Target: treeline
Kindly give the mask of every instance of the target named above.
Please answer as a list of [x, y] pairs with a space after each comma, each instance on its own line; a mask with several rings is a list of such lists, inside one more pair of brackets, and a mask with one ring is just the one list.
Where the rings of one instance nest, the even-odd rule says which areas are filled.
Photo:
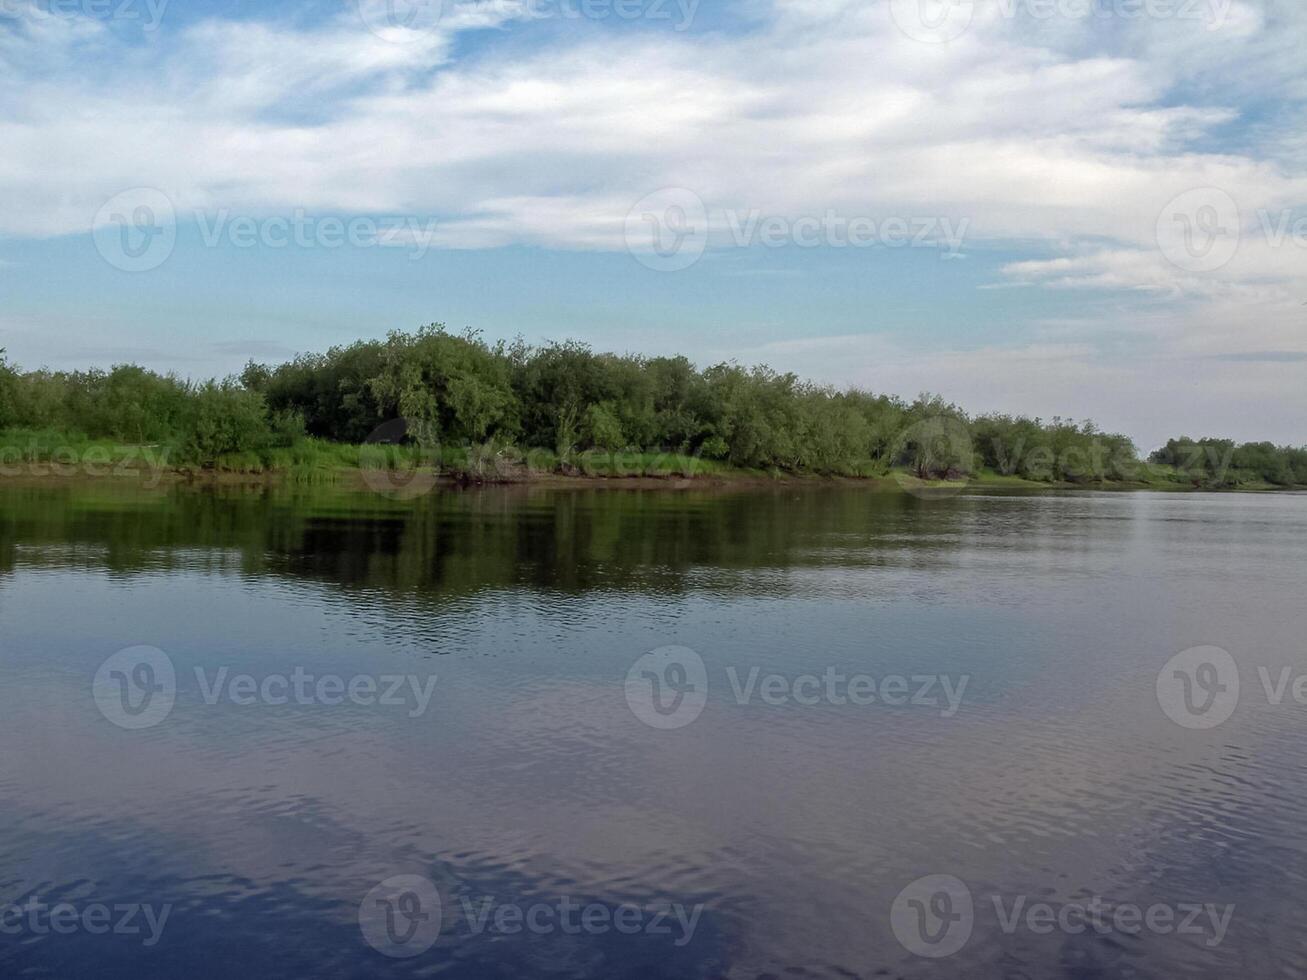
[[301, 418], [269, 411], [264, 397], [233, 379], [192, 383], [134, 365], [118, 365], [109, 370], [58, 372], [43, 370], [23, 372], [0, 358], [0, 430], [26, 430], [141, 445], [164, 445], [172, 462], [210, 467], [233, 453], [256, 458], [270, 449], [290, 446], [304, 434]]
[[457, 335], [435, 326], [298, 357], [281, 365], [249, 364], [239, 377], [195, 383], [130, 365], [76, 372], [23, 371], [0, 358], [0, 428], [77, 433], [89, 438], [166, 446], [175, 463], [219, 468], [259, 468], [287, 458], [286, 451], [312, 444], [404, 443], [434, 451], [456, 445], [501, 453], [541, 450], [561, 469], [594, 452], [672, 453], [748, 470], [871, 476], [901, 469], [923, 479], [967, 477], [982, 471], [1040, 481], [1158, 480], [1221, 486], [1253, 481], [1278, 486], [1307, 484], [1306, 451], [1259, 444], [1238, 447], [1216, 440], [1177, 440], [1145, 462], [1126, 436], [1101, 432], [1091, 423], [989, 415], [973, 418], [938, 396], [923, 395], [910, 402], [893, 396], [819, 386], [767, 368], [725, 363], [699, 370], [686, 358], [597, 353], [581, 343], [487, 343], [473, 332]]
[[1128, 438], [1100, 433], [1092, 425], [991, 416], [971, 421], [959, 407], [930, 394], [908, 402], [893, 396], [818, 386], [767, 368], [725, 363], [698, 370], [686, 357], [648, 357], [595, 352], [575, 341], [532, 347], [522, 342], [487, 344], [474, 334], [454, 335], [435, 325], [412, 334], [393, 332], [386, 341], [362, 341], [272, 367], [250, 364], [241, 377], [245, 388], [263, 394], [270, 412], [300, 416], [310, 436], [352, 443], [367, 439], [389, 420], [403, 417], [410, 438], [425, 444], [495, 444], [546, 448], [564, 463], [579, 452], [629, 450], [676, 453], [726, 463], [741, 469], [873, 476], [901, 466], [923, 478], [963, 477], [981, 468], [1039, 480], [1121, 479], [1118, 464], [1138, 461]]
[[1151, 454], [1150, 461], [1189, 475], [1195, 484], [1213, 487], [1234, 487], [1257, 483], [1283, 487], [1307, 485], [1307, 448], [1278, 447], [1268, 442], [1237, 444], [1233, 440], [1205, 438], [1198, 440], [1183, 438], [1169, 440], [1165, 446]]

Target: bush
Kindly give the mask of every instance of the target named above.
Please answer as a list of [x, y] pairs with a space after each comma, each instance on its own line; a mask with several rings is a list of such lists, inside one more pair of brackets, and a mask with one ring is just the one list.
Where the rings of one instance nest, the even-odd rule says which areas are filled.
[[195, 388], [191, 394], [189, 410], [181, 443], [183, 460], [202, 466], [215, 466], [221, 457], [241, 453], [243, 466], [251, 456], [269, 449], [274, 438], [268, 424], [264, 395], [242, 387], [232, 379], [221, 382], [208, 382]]

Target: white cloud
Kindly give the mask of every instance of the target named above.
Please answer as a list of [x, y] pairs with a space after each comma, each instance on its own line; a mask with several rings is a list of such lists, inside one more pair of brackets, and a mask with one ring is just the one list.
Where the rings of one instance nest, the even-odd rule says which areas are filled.
[[[950, 44], [922, 44], [898, 30], [885, 4], [851, 0], [756, 0], [746, 6], [762, 25], [748, 34], [628, 30], [570, 34], [538, 47], [484, 43], [475, 57], [457, 57], [457, 36], [479, 26], [532, 30], [513, 6], [455, 4], [436, 30], [372, 32], [349, 12], [312, 26], [279, 21], [206, 21], [138, 46], [91, 20], [26, 15], [0, 34], [0, 235], [39, 236], [85, 233], [104, 200], [135, 185], [160, 187], [179, 207], [285, 214], [295, 209], [437, 216], [437, 246], [475, 248], [522, 242], [557, 248], [620, 249], [625, 216], [632, 203], [661, 186], [691, 187], [717, 216], [729, 208], [795, 217], [835, 210], [848, 215], [967, 218], [969, 242], [1019, 248], [1033, 257], [1007, 266], [1004, 281], [1036, 288], [1124, 290], [1177, 303], [1168, 318], [1142, 317], [1140, 325], [1177, 355], [1258, 349], [1303, 350], [1301, 301], [1307, 298], [1307, 252], [1291, 243], [1273, 247], [1256, 221], [1307, 200], [1304, 145], [1281, 123], [1300, 116], [1307, 89], [1300, 61], [1307, 15], [1295, 0], [1211, 0], [1220, 20], [1004, 17], [998, 2], [982, 2], [968, 31]], [[1220, 187], [1239, 204], [1245, 236], [1237, 256], [1218, 270], [1196, 274], [1171, 264], [1156, 247], [1158, 215], [1182, 191]], [[1022, 357], [1044, 358], [1044, 379], [1057, 378], [1065, 351], [1031, 346]], [[1274, 124], [1250, 120], [1242, 106], [1278, 106]]]

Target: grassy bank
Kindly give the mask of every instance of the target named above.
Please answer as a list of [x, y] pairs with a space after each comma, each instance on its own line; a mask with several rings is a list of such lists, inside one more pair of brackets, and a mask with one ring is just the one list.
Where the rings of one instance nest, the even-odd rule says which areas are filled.
[[[428, 449], [414, 444], [374, 443], [350, 444], [302, 436], [286, 446], [220, 454], [203, 466], [188, 461], [181, 446], [165, 443], [136, 444], [44, 429], [13, 429], [0, 432], [0, 480], [33, 480], [110, 477], [130, 478], [153, 485], [178, 481], [269, 482], [354, 486], [401, 493], [416, 486], [460, 486], [526, 483], [618, 485], [665, 485], [669, 484], [762, 485], [781, 483], [848, 483], [874, 489], [945, 493], [962, 488], [1031, 490], [1056, 488], [1185, 490], [1214, 489], [1180, 468], [1167, 464], [1138, 461], [1133, 469], [1109, 479], [1039, 479], [985, 468], [943, 479], [920, 478], [910, 467], [892, 466], [870, 459], [839, 472], [822, 474], [788, 471], [775, 467], [745, 467], [689, 454], [589, 449], [560, 455], [552, 451], [487, 444]], [[1218, 489], [1258, 491], [1292, 488], [1253, 480], [1226, 483]]]
[[782, 478], [779, 470], [750, 469], [686, 454], [637, 451], [584, 450], [560, 455], [547, 449], [524, 450], [491, 444], [427, 448], [412, 444], [376, 443], [349, 444], [310, 437], [297, 438], [291, 445], [217, 454], [203, 465], [188, 461], [185, 448], [175, 443], [139, 444], [43, 429], [0, 430], [0, 477], [149, 476], [154, 478], [263, 477], [306, 483], [338, 482], [373, 474], [400, 480], [421, 474], [452, 483], [513, 483], [556, 478], [607, 480], [639, 478], [654, 479], [753, 480]]

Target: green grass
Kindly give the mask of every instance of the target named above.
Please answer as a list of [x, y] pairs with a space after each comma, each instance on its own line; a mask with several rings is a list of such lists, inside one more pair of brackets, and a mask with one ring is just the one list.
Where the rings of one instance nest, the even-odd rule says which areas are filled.
[[977, 485], [999, 487], [1035, 487], [1047, 485], [1012, 474], [1005, 474], [986, 469], [974, 474], [970, 480]]
[[159, 474], [169, 469], [169, 461], [175, 457], [175, 448], [164, 445], [141, 445], [118, 442], [110, 439], [93, 439], [80, 434], [41, 429], [9, 429], [0, 432], [0, 476], [50, 476]]
[[[1141, 462], [1126, 480], [1070, 484], [1035, 480], [985, 469], [958, 481], [921, 481], [904, 469], [887, 472], [882, 463], [870, 460], [827, 474], [739, 468], [726, 462], [677, 453], [624, 450], [590, 450], [559, 455], [547, 449], [526, 450], [496, 445], [444, 447], [437, 451], [413, 445], [337, 443], [305, 436], [289, 446], [220, 455], [209, 468], [188, 465], [180, 447], [165, 444], [137, 445], [43, 429], [0, 430], [0, 476], [150, 475], [157, 478], [165, 472], [214, 472], [222, 474], [273, 475], [297, 484], [331, 484], [359, 471], [432, 472], [467, 483], [522, 482], [552, 474], [621, 480], [635, 478], [752, 480], [781, 479], [820, 479], [826, 476], [860, 478], [905, 487], [946, 490], [955, 487], [1036, 488], [1056, 486], [1193, 489], [1193, 479], [1169, 465]], [[1209, 489], [1279, 490], [1246, 472], [1232, 472], [1226, 484]]]
[[629, 450], [621, 451], [590, 450], [576, 455], [572, 464], [584, 476], [619, 478], [652, 477], [666, 478], [722, 475], [733, 471], [731, 467], [719, 462], [676, 453], [658, 453]]

